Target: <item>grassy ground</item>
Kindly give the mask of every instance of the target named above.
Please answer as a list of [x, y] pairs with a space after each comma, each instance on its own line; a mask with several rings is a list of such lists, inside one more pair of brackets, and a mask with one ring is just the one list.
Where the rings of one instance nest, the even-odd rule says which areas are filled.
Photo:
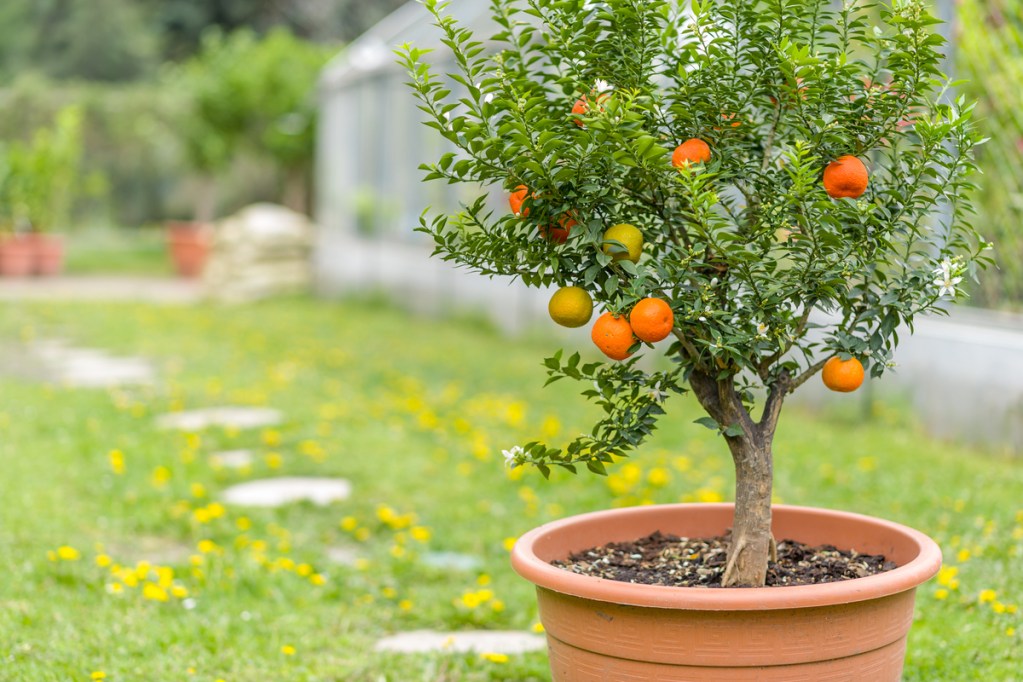
[[[4, 377], [0, 397], [0, 654], [4, 681], [39, 682], [89, 679], [210, 682], [343, 680], [357, 682], [548, 680], [543, 654], [494, 661], [475, 655], [407, 657], [372, 653], [373, 642], [391, 632], [421, 628], [532, 628], [537, 620], [531, 587], [514, 575], [506, 561], [509, 539], [544, 521], [570, 513], [630, 503], [728, 499], [732, 482], [724, 445], [691, 420], [699, 416], [691, 400], [669, 402], [669, 418], [653, 442], [606, 477], [556, 475], [554, 486], [533, 472], [504, 471], [500, 450], [540, 435], [556, 442], [585, 427], [592, 414], [567, 381], [543, 389], [542, 357], [556, 345], [542, 336], [510, 343], [474, 321], [416, 319], [371, 302], [336, 304], [292, 300], [238, 308], [186, 308], [131, 305], [13, 305], [0, 312], [0, 338], [68, 338], [82, 344], [150, 357], [163, 377], [159, 387], [105, 391], [61, 389]], [[1023, 469], [1020, 462], [927, 440], [899, 412], [882, 410], [872, 423], [859, 423], [859, 407], [836, 395], [818, 416], [790, 408], [776, 440], [777, 495], [780, 501], [861, 511], [907, 523], [931, 533], [945, 548], [947, 571], [920, 590], [905, 680], [1019, 680], [1023, 666], [1021, 613], [1023, 537]], [[297, 505], [277, 510], [225, 509], [216, 502], [220, 490], [238, 481], [278, 474], [344, 476], [354, 484], [353, 499], [327, 508]], [[271, 429], [174, 434], [155, 430], [154, 416], [169, 410], [225, 404], [272, 405], [285, 411], [286, 423]], [[483, 569], [460, 574], [428, 568], [419, 560], [426, 551], [461, 551], [481, 558]], [[258, 461], [246, 472], [217, 467], [212, 452], [252, 448]], [[349, 547], [362, 557], [352, 568], [328, 563], [326, 547]]]
[[117, 229], [93, 226], [84, 228], [69, 235], [67, 240], [65, 272], [69, 275], [130, 275], [165, 276], [173, 273], [165, 242], [165, 235], [162, 228]]

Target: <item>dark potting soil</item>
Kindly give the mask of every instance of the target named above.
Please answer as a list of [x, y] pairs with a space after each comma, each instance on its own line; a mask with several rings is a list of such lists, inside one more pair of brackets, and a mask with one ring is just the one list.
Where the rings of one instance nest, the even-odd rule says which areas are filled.
[[[689, 587], [720, 587], [725, 567], [729, 536], [722, 536], [706, 539], [693, 539], [663, 534], [659, 531], [633, 542], [612, 543], [571, 554], [567, 560], [553, 561], [552, 565], [580, 574], [631, 583]], [[837, 549], [828, 545], [814, 547], [792, 540], [783, 540], [777, 543], [778, 560], [769, 562], [766, 583], [767, 587], [818, 584], [865, 577], [894, 569], [896, 565], [881, 555], [871, 555]]]

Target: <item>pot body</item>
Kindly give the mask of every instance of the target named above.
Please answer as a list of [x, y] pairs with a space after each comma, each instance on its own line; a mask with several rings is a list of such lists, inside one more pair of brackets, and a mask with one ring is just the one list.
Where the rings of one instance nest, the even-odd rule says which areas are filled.
[[209, 227], [206, 223], [180, 222], [168, 222], [167, 227], [167, 236], [168, 246], [173, 264], [178, 275], [187, 278], [195, 278], [201, 275], [205, 266], [210, 246]]
[[31, 233], [27, 237], [31, 244], [33, 261], [32, 272], [40, 276], [54, 276], [62, 272], [64, 263], [64, 241], [60, 235], [41, 233]]
[[9, 236], [0, 236], [0, 275], [7, 277], [25, 277], [32, 274], [34, 266], [34, 254], [32, 244], [26, 235], [11, 235]]
[[531, 531], [518, 540], [512, 556], [514, 568], [537, 586], [540, 617], [547, 634], [553, 678], [556, 682], [640, 682], [750, 681], [823, 682], [847, 681], [898, 682], [901, 676], [908, 632], [912, 622], [915, 589], [940, 569], [941, 551], [933, 541], [911, 528], [869, 517], [820, 509], [774, 506], [773, 531], [777, 539], [794, 539], [813, 545], [825, 544], [888, 557], [899, 567], [880, 575], [832, 584], [769, 588], [685, 588], [637, 585], [578, 575], [549, 565], [550, 560], [566, 558], [569, 553], [615, 541], [635, 540], [657, 530], [691, 538], [721, 535], [733, 524], [731, 504], [679, 504], [619, 509], [567, 518]]

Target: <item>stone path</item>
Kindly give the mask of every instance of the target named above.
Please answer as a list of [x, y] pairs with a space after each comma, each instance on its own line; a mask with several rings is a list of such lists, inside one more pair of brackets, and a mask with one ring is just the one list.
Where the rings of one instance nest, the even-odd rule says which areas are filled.
[[65, 276], [50, 278], [33, 278], [15, 279], [7, 278], [0, 280], [0, 301], [35, 300], [122, 301], [135, 300], [167, 304], [184, 304], [198, 302], [203, 296], [203, 286], [201, 280], [144, 277], [79, 276]]
[[546, 649], [546, 639], [542, 636], [526, 632], [512, 631], [463, 631], [443, 632], [420, 630], [396, 634], [378, 641], [375, 646], [376, 651], [412, 654], [417, 653], [443, 652], [458, 653], [494, 653], [511, 655]]
[[29, 354], [41, 367], [43, 377], [70, 387], [99, 388], [117, 386], [150, 384], [155, 381], [155, 370], [150, 362], [140, 357], [119, 357], [101, 350], [74, 347], [61, 340], [41, 340], [29, 346]]
[[196, 431], [215, 426], [243, 429], [275, 425], [281, 423], [282, 415], [278, 410], [266, 408], [225, 406], [170, 413], [160, 416], [157, 420], [158, 427], [166, 429], [174, 429], [186, 431]]
[[326, 506], [333, 502], [347, 499], [351, 493], [351, 484], [345, 479], [331, 478], [281, 477], [251, 481], [230, 487], [223, 492], [223, 500], [230, 504], [253, 507], [276, 507], [295, 502], [308, 501], [319, 506]]

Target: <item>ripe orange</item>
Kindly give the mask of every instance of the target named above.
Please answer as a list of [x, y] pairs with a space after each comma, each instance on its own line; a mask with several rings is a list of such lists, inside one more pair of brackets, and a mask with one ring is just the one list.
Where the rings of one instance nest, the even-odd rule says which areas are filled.
[[[603, 238], [604, 242], [602, 246], [604, 253], [611, 255], [614, 261], [628, 259], [635, 263], [640, 260], [644, 240], [642, 232], [634, 225], [624, 223], [614, 225], [604, 232]], [[621, 247], [611, 242], [617, 242], [624, 246], [626, 250], [622, 252]]]
[[513, 214], [518, 216], [527, 217], [530, 211], [529, 207], [523, 208], [524, 201], [525, 201], [529, 192], [528, 188], [524, 185], [520, 184], [515, 189], [509, 196], [509, 202], [510, 208]]
[[700, 139], [692, 138], [687, 140], [677, 147], [672, 154], [672, 165], [675, 167], [681, 167], [690, 163], [697, 162], [706, 162], [710, 160], [711, 156], [711, 152], [708, 144]]
[[[589, 111], [589, 103], [586, 95], [582, 95], [574, 104], [570, 113], [577, 115], [586, 115]], [[602, 93], [596, 97], [598, 107], [603, 108], [602, 105], [609, 99], [610, 95], [606, 93]], [[579, 118], [573, 118], [573, 122], [580, 127], [584, 127], [584, 122]]]
[[617, 317], [609, 312], [604, 312], [596, 321], [591, 330], [591, 338], [594, 343], [605, 355], [615, 360], [624, 360], [632, 354], [628, 351], [635, 342], [631, 326], [625, 316]]
[[826, 168], [823, 175], [823, 182], [826, 192], [833, 198], [858, 198], [865, 192], [868, 184], [868, 172], [864, 164], [856, 157], [849, 155], [844, 155], [833, 161]]
[[823, 367], [822, 376], [823, 383], [831, 390], [839, 392], [851, 392], [860, 387], [864, 380], [864, 368], [858, 359], [852, 358], [843, 361], [837, 355], [827, 361]]
[[644, 298], [633, 307], [629, 317], [629, 321], [636, 338], [652, 343], [663, 340], [671, 333], [674, 325], [673, 311], [668, 303], [662, 299], [656, 298]]
[[567, 215], [563, 215], [558, 221], [558, 226], [546, 225], [540, 225], [538, 229], [543, 237], [557, 243], [566, 243], [571, 230], [578, 222]]

